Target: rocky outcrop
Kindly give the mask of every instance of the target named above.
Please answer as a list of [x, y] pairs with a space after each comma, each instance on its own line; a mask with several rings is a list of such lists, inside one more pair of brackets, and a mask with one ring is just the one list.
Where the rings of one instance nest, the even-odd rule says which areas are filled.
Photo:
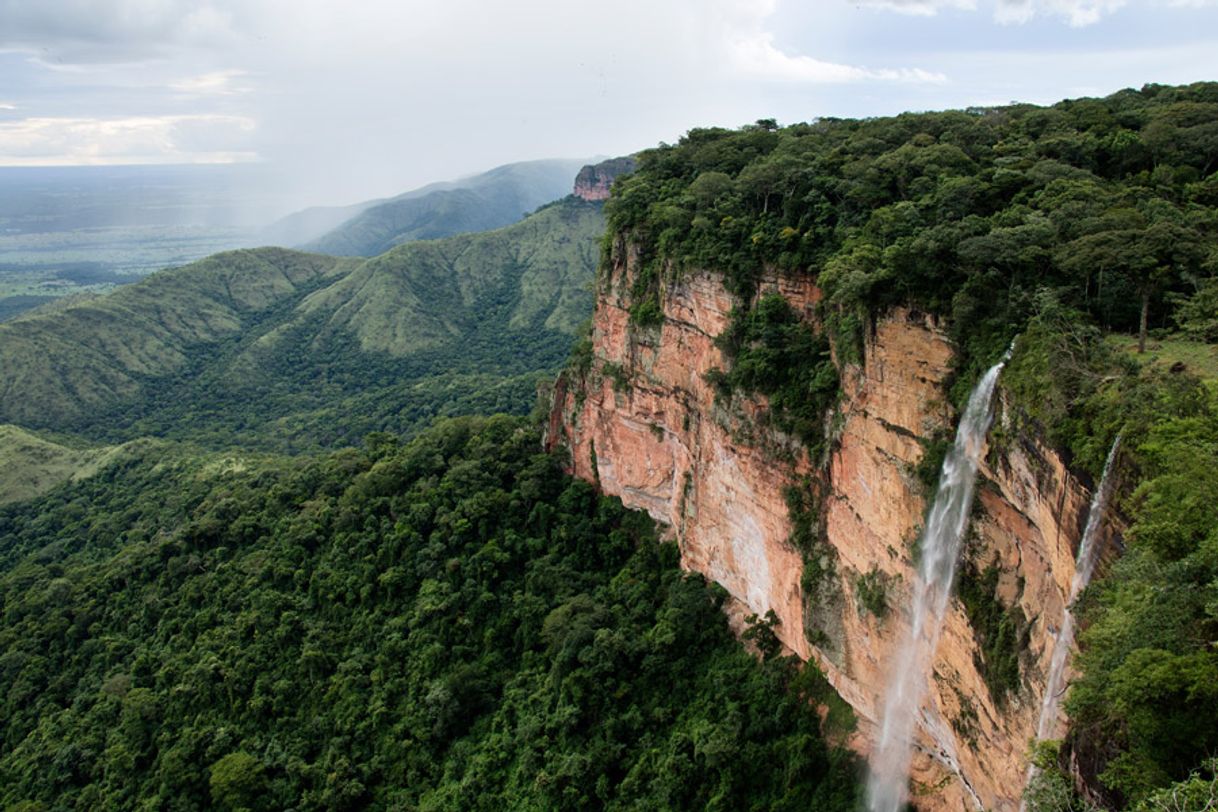
[[[954, 350], [934, 318], [909, 310], [894, 310], [875, 322], [866, 339], [863, 362], [843, 366], [841, 402], [831, 420], [833, 440], [827, 459], [812, 460], [797, 442], [765, 426], [766, 400], [736, 396], [724, 404], [704, 375], [726, 364], [713, 339], [726, 327], [733, 302], [716, 272], [690, 272], [668, 284], [662, 297], [664, 319], [659, 326], [640, 328], [629, 323], [629, 294], [639, 260], [620, 237], [601, 279], [592, 330], [593, 357], [584, 369], [567, 370], [556, 386], [547, 442], [570, 450], [570, 470], [668, 526], [680, 546], [684, 566], [720, 583], [730, 594], [729, 613], [737, 618], [775, 612], [778, 637], [795, 655], [816, 661], [860, 719], [853, 745], [866, 754], [874, 737], [891, 659], [905, 625], [915, 545], [928, 501], [915, 470], [932, 438], [949, 434], [956, 417], [945, 392]], [[1029, 621], [1019, 691], [997, 701], [986, 686], [977, 635], [958, 601], [951, 607], [934, 662], [913, 768], [914, 803], [922, 809], [1017, 809], [1055, 632], [1074, 569], [1074, 556], [1088, 504], [1088, 489], [1049, 448], [1015, 432], [993, 431], [1005, 444], [993, 443], [985, 457], [967, 554], [977, 572], [994, 563], [999, 569], [998, 600], [1020, 608]], [[817, 492], [825, 581], [807, 591], [804, 557], [789, 541], [791, 522], [784, 493], [793, 486]], [[809, 275], [767, 273], [760, 292], [777, 291], [813, 323], [821, 293]], [[864, 579], [872, 591], [880, 583], [888, 610], [881, 618], [866, 608], [859, 589]], [[1009, 423], [1000, 397], [998, 427]]]
[[573, 194], [587, 201], [602, 201], [608, 199], [613, 182], [620, 176], [634, 171], [636, 163], [633, 157], [621, 157], [604, 161], [600, 163], [582, 167], [575, 180]]

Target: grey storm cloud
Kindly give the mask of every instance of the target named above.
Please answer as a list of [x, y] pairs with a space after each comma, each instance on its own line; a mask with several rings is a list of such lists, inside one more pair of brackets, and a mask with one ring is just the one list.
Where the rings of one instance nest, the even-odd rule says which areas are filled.
[[49, 62], [98, 63], [141, 60], [165, 55], [174, 48], [185, 46], [218, 46], [231, 37], [249, 5], [238, 2], [192, 2], [182, 0], [0, 0], [0, 48], [31, 51]]

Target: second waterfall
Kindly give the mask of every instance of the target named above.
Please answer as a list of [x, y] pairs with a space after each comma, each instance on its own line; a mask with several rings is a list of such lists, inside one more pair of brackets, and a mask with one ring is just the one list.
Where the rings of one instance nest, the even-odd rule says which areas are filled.
[[885, 694], [881, 730], [871, 761], [871, 774], [868, 786], [868, 804], [871, 812], [899, 812], [906, 800], [908, 777], [916, 725], [952, 587], [961, 543], [968, 525], [979, 458], [992, 417], [991, 403], [998, 376], [1010, 355], [1009, 349], [1002, 359], [985, 373], [970, 395], [953, 444], [943, 462], [937, 492], [920, 541], [921, 557], [913, 593], [909, 631], [892, 664]]

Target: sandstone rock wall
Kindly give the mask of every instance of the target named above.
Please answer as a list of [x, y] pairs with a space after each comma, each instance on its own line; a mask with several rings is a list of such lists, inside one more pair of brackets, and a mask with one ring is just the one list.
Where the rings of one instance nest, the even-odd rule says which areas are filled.
[[602, 201], [608, 199], [613, 182], [618, 177], [634, 170], [636, 161], [631, 157], [621, 157], [582, 167], [576, 178], [573, 189], [574, 195], [588, 201]]
[[[713, 339], [726, 327], [733, 302], [714, 272], [690, 272], [663, 292], [664, 323], [646, 329], [630, 326], [628, 293], [638, 260], [620, 239], [611, 268], [602, 276], [593, 326], [594, 359], [588, 371], [565, 373], [556, 388], [548, 442], [570, 449], [572, 471], [669, 526], [681, 548], [683, 564], [726, 587], [734, 618], [775, 612], [780, 640], [802, 659], [815, 659], [860, 718], [853, 744], [865, 755], [875, 735], [890, 659], [907, 625], [913, 551], [929, 498], [914, 473], [929, 438], [952, 431], [955, 414], [945, 392], [953, 352], [945, 333], [931, 317], [897, 309], [878, 321], [867, 337], [863, 364], [846, 366], [829, 460], [810, 460], [797, 443], [763, 427], [764, 398], [718, 400], [704, 373], [726, 364]], [[1073, 557], [1086, 515], [1089, 491], [1052, 452], [1031, 439], [1019, 437], [1004, 448], [991, 448], [982, 471], [968, 552], [978, 571], [993, 563], [1000, 567], [999, 595], [1006, 605], [1018, 604], [1030, 621], [1029, 641], [1021, 667], [1023, 688], [1000, 704], [993, 701], [980, 673], [977, 639], [958, 600], [951, 607], [937, 652], [913, 769], [916, 806], [925, 809], [1017, 809], [1053, 641], [1074, 569]], [[788, 543], [791, 527], [783, 491], [810, 476], [819, 484], [822, 531], [833, 557], [829, 587], [818, 587], [815, 605], [808, 605], [802, 590], [803, 556]], [[811, 276], [768, 274], [761, 280], [761, 292], [777, 291], [813, 322], [820, 293]], [[863, 574], [884, 584], [889, 611], [880, 619], [863, 608], [857, 588]], [[1006, 418], [1000, 401], [998, 425]]]

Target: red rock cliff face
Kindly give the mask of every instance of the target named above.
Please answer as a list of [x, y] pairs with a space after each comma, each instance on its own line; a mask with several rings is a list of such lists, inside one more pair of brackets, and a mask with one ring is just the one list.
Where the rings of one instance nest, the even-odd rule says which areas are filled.
[[[803, 659], [814, 659], [859, 716], [859, 730], [851, 744], [865, 754], [875, 736], [891, 657], [905, 628], [913, 573], [911, 554], [927, 507], [924, 487], [913, 474], [928, 438], [954, 427], [954, 413], [944, 394], [953, 348], [933, 318], [896, 309], [873, 325], [861, 365], [846, 365], [829, 459], [812, 461], [797, 443], [764, 427], [762, 398], [718, 402], [704, 374], [726, 362], [712, 341], [728, 323], [732, 301], [714, 272], [689, 273], [663, 292], [664, 321], [659, 327], [632, 328], [628, 315], [630, 283], [639, 269], [629, 246], [619, 239], [610, 271], [602, 275], [593, 326], [593, 360], [586, 372], [566, 372], [556, 386], [548, 443], [569, 448], [573, 472], [669, 526], [680, 547], [684, 565], [723, 585], [731, 595], [729, 612], [738, 624], [748, 614], [776, 613], [781, 642]], [[976, 664], [980, 658], [975, 633], [958, 601], [951, 608], [938, 646], [913, 768], [914, 802], [920, 809], [1017, 809], [1052, 646], [1074, 568], [1073, 558], [1087, 510], [1088, 492], [1055, 455], [1032, 440], [1003, 449], [991, 448], [981, 474], [968, 554], [979, 570], [993, 563], [1000, 567], [999, 595], [1007, 605], [1018, 604], [1030, 621], [1030, 639], [1021, 666], [1023, 688], [1000, 705], [992, 699]], [[803, 590], [803, 557], [787, 540], [792, 529], [783, 491], [810, 475], [820, 484], [822, 529], [831, 573], [810, 600]], [[777, 291], [813, 322], [820, 292], [810, 276], [769, 274], [761, 283], [762, 292]], [[857, 592], [862, 575], [884, 583], [889, 610], [882, 620], [864, 609]]]
[[633, 157], [621, 157], [582, 167], [576, 178], [573, 189], [574, 195], [588, 201], [603, 201], [609, 198], [612, 185], [617, 177], [632, 172], [636, 166]]

